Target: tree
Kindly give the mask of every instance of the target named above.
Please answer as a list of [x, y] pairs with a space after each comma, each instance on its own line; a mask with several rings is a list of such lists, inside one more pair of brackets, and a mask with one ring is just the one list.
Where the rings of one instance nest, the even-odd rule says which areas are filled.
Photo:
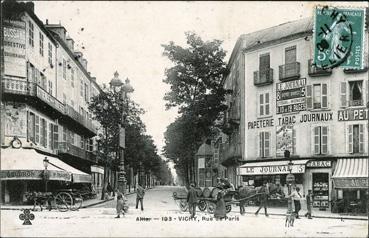
[[194, 169], [193, 168], [195, 154], [203, 141], [211, 135], [214, 128], [214, 123], [227, 108], [223, 103], [228, 92], [223, 88], [222, 81], [227, 71], [226, 65], [223, 60], [226, 54], [221, 47], [222, 42], [218, 40], [204, 41], [193, 32], [186, 32], [188, 48], [184, 48], [171, 42], [167, 45], [162, 45], [164, 48], [164, 54], [174, 63], [173, 67], [166, 69], [164, 82], [170, 85], [171, 91], [165, 94], [164, 98], [167, 102], [166, 109], [174, 107], [178, 107], [181, 117], [177, 118], [175, 122], [168, 126], [165, 135], [165, 141], [164, 154], [175, 163], [175, 167], [178, 171], [178, 176], [182, 176], [187, 183], [193, 178]]

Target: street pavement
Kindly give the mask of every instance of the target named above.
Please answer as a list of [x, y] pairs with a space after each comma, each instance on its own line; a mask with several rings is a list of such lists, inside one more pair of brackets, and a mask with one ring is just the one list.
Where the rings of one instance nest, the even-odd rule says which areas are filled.
[[122, 218], [115, 218], [115, 200], [77, 211], [61, 212], [55, 211], [39, 211], [31, 212], [36, 216], [31, 225], [22, 225], [23, 221], [19, 219], [21, 211], [11, 210], [1, 210], [1, 236], [52, 237], [161, 237], [224, 237], [228, 236], [235, 237], [368, 237], [368, 221], [358, 220], [348, 220], [317, 218], [311, 220], [304, 218], [295, 220], [295, 227], [284, 227], [284, 216], [271, 215], [267, 218], [262, 214], [255, 216], [250, 210], [255, 208], [246, 207], [246, 211], [250, 212], [244, 216], [239, 215], [238, 207], [234, 207], [228, 215], [229, 219], [220, 221], [212, 219], [212, 215], [199, 211], [195, 220], [188, 220], [189, 212], [181, 212], [172, 197], [172, 192], [180, 190], [180, 187], [160, 186], [147, 191], [144, 200], [144, 211], [135, 208], [135, 195], [128, 195], [129, 212]]

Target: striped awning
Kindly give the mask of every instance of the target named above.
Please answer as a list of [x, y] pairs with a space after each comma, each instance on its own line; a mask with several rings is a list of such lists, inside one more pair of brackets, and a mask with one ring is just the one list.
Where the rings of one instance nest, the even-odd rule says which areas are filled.
[[351, 158], [353, 159], [346, 158], [348, 159], [338, 159], [335, 171], [332, 177], [336, 188], [350, 188], [354, 189], [363, 188], [368, 188], [368, 158]]

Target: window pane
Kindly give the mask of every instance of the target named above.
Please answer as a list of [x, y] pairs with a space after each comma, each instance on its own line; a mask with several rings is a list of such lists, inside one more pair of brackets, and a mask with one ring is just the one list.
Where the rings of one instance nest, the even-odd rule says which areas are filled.
[[314, 100], [313, 98], [314, 108], [321, 108], [321, 86], [319, 85], [314, 85], [313, 90], [313, 94]]

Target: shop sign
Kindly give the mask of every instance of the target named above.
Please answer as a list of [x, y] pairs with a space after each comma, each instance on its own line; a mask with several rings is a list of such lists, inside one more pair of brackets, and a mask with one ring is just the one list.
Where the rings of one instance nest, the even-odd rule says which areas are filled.
[[[289, 174], [288, 166], [287, 164], [285, 165], [264, 166], [252, 167], [240, 167], [240, 171], [239, 175], [259, 175], [278, 174]], [[292, 169], [291, 173], [304, 173], [305, 171], [305, 166], [304, 164], [301, 164], [297, 165], [292, 165]]]
[[26, 29], [25, 22], [21, 21], [8, 20], [4, 20], [4, 64], [4, 74], [24, 78], [27, 76], [26, 73]]
[[[3, 180], [15, 180], [38, 179], [42, 179], [44, 170], [4, 170], [0, 171], [0, 178]], [[48, 179], [51, 180], [58, 180], [71, 181], [71, 174], [63, 171], [52, 171], [48, 170]]]
[[299, 115], [298, 119], [295, 115], [286, 116], [278, 118], [278, 125], [281, 126], [288, 125], [292, 125], [296, 123], [297, 122], [301, 123], [312, 122], [319, 122], [332, 121], [333, 119], [333, 112], [324, 112], [320, 113], [306, 113]]
[[365, 108], [358, 108], [354, 109], [340, 110], [338, 112], [338, 121], [350, 121], [363, 120], [367, 120], [368, 118], [368, 110]]
[[335, 178], [333, 179], [335, 186], [335, 188], [363, 188], [367, 189], [368, 187], [368, 178]]
[[262, 119], [264, 120], [260, 120], [252, 121], [248, 122], [248, 129], [262, 128], [269, 127], [273, 127], [274, 125], [274, 119]]
[[330, 168], [331, 166], [331, 161], [309, 161], [306, 165], [307, 167], [314, 168]]
[[305, 94], [306, 78], [295, 80], [287, 82], [279, 83], [276, 84], [276, 98], [277, 114], [286, 113], [297, 112], [306, 110], [305, 98]]

